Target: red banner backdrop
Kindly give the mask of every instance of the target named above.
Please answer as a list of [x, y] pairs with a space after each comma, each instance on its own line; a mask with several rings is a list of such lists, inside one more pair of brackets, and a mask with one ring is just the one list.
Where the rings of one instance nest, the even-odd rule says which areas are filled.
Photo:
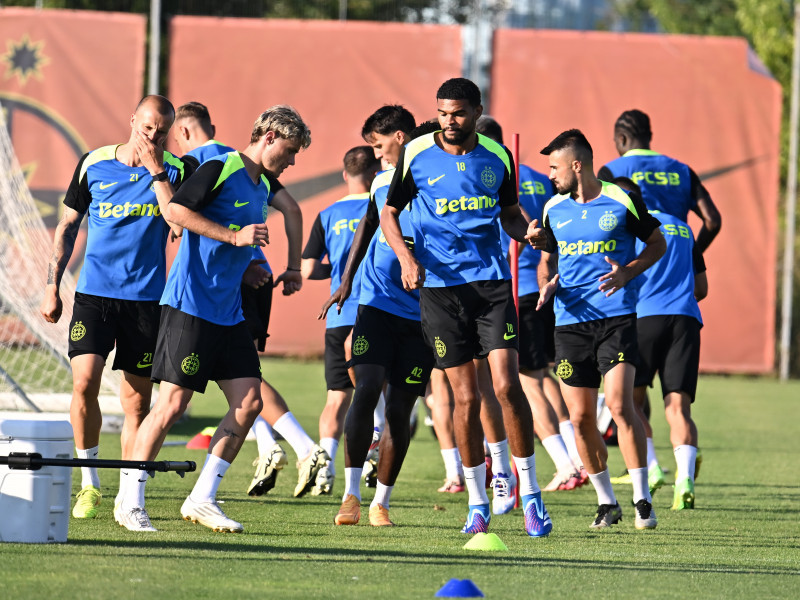
[[[80, 156], [91, 148], [127, 141], [130, 131], [129, 118], [141, 96], [144, 72], [145, 17], [137, 15], [94, 12], [5, 8], [0, 10], [0, 102], [5, 112], [15, 151], [26, 175], [27, 181], [47, 226], [53, 228], [59, 219], [62, 200]], [[72, 267], [83, 259], [82, 243], [80, 239], [73, 255]]]
[[[542, 31], [501, 30], [496, 33], [491, 108], [507, 133], [521, 133], [521, 161], [546, 173], [547, 160], [537, 152], [560, 132], [573, 127], [581, 129], [595, 148], [595, 170], [617, 156], [612, 138], [614, 120], [626, 109], [639, 108], [650, 115], [653, 131], [653, 149], [686, 162], [700, 175], [722, 215], [723, 229], [706, 254], [710, 296], [700, 304], [704, 317], [701, 366], [704, 371], [766, 373], [774, 369], [779, 146], [781, 87], [764, 71], [743, 40], [733, 38]], [[697, 232], [700, 221], [692, 216], [690, 223]]]
[[[170, 34], [169, 97], [177, 105], [193, 100], [207, 104], [220, 140], [239, 149], [246, 146], [253, 123], [260, 112], [273, 104], [290, 104], [298, 110], [311, 129], [312, 145], [297, 156], [297, 165], [289, 168], [280, 180], [300, 199], [314, 196], [303, 203], [305, 239], [318, 212], [347, 193], [340, 176], [345, 151], [364, 143], [359, 134], [364, 121], [374, 110], [387, 103], [403, 103], [420, 121], [436, 117], [435, 91], [442, 82], [461, 73], [461, 43], [459, 27], [347, 22], [229, 19], [197, 17], [177, 17], [172, 20]], [[267, 352], [312, 355], [322, 353], [325, 323], [315, 320], [321, 305], [328, 296], [328, 282], [305, 282], [303, 291], [290, 297], [275, 295]], [[281, 215], [269, 217], [272, 242], [265, 253], [277, 274], [286, 266], [286, 248]]]

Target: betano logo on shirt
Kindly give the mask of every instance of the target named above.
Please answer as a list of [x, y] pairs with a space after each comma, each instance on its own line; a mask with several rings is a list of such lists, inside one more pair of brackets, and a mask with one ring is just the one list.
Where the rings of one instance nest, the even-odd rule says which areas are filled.
[[643, 181], [648, 184], [652, 185], [667, 186], [680, 186], [680, 173], [674, 172], [637, 171], [631, 175], [631, 180], [638, 184]]
[[590, 254], [612, 252], [616, 250], [617, 241], [613, 239], [605, 241], [587, 241], [579, 240], [576, 242], [568, 243], [565, 241], [558, 241], [559, 253], [562, 255], [588, 255]]
[[118, 218], [130, 216], [151, 217], [157, 217], [161, 216], [160, 208], [158, 204], [132, 204], [128, 201], [123, 205], [115, 205], [112, 203], [101, 202], [99, 205], [99, 218]]
[[436, 199], [436, 214], [442, 215], [448, 212], [456, 212], [468, 210], [480, 210], [494, 207], [497, 203], [497, 199], [486, 196], [474, 197], [469, 197], [463, 196], [458, 199], [449, 200], [445, 198]]

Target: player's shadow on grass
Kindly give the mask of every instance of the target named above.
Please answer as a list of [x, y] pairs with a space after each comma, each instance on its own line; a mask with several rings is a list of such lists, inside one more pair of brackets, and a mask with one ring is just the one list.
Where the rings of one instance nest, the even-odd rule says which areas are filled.
[[235, 543], [208, 541], [169, 541], [161, 539], [147, 539], [139, 538], [123, 542], [115, 541], [101, 542], [89, 540], [70, 541], [69, 546], [83, 546], [82, 552], [90, 554], [89, 548], [96, 546], [99, 554], [105, 555], [108, 548], [113, 547], [117, 557], [124, 558], [130, 549], [130, 558], [141, 557], [144, 548], [152, 559], [162, 555], [177, 565], [181, 559], [175, 556], [175, 551], [190, 551], [185, 559], [195, 563], [202, 560], [217, 561], [222, 556], [237, 556], [236, 561], [253, 561], [255, 568], [264, 569], [264, 563], [272, 557], [285, 568], [286, 560], [295, 560], [347, 565], [362, 562], [397, 564], [397, 563], [445, 566], [473, 566], [478, 562], [482, 568], [507, 568], [511, 562], [517, 567], [543, 568], [550, 567], [582, 570], [595, 568], [610, 571], [653, 573], [660, 572], [681, 574], [692, 573], [720, 573], [751, 576], [755, 575], [800, 576], [796, 568], [764, 567], [752, 564], [744, 565], [713, 565], [683, 561], [672, 565], [655, 565], [650, 561], [629, 562], [617, 565], [606, 560], [588, 560], [584, 558], [547, 558], [533, 548], [530, 555], [522, 556], [515, 552], [494, 554], [465, 551], [460, 555], [456, 555], [428, 552], [345, 547], [305, 547], [293, 546], [283, 547], [264, 544]]

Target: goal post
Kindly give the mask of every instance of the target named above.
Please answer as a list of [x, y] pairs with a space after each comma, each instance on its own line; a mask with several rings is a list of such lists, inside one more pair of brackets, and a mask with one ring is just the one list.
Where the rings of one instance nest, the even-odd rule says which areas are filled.
[[[60, 287], [63, 309], [59, 323], [47, 323], [38, 311], [43, 296], [53, 243], [51, 234], [46, 228], [27, 185], [23, 171], [16, 158], [3, 113], [0, 109], [0, 410], [68, 411], [72, 387], [72, 379], [68, 356], [68, 329], [72, 314], [76, 279], [68, 272], [64, 273]], [[118, 399], [120, 375], [109, 368], [113, 360], [110, 356], [105, 369], [101, 391], [104, 405], [116, 398], [116, 412], [120, 412]]]

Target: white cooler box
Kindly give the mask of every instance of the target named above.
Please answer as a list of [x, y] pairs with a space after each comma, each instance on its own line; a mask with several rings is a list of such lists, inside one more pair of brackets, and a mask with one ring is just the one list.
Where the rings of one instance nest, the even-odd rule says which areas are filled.
[[[0, 542], [19, 542], [34, 543], [67, 542], [71, 487], [71, 467], [45, 466], [38, 470], [10, 470], [7, 465], [0, 465]], [[6, 456], [12, 453], [38, 453], [44, 458], [72, 459], [73, 431], [69, 422], [38, 419], [26, 415], [30, 420], [0, 420], [0, 456]]]

